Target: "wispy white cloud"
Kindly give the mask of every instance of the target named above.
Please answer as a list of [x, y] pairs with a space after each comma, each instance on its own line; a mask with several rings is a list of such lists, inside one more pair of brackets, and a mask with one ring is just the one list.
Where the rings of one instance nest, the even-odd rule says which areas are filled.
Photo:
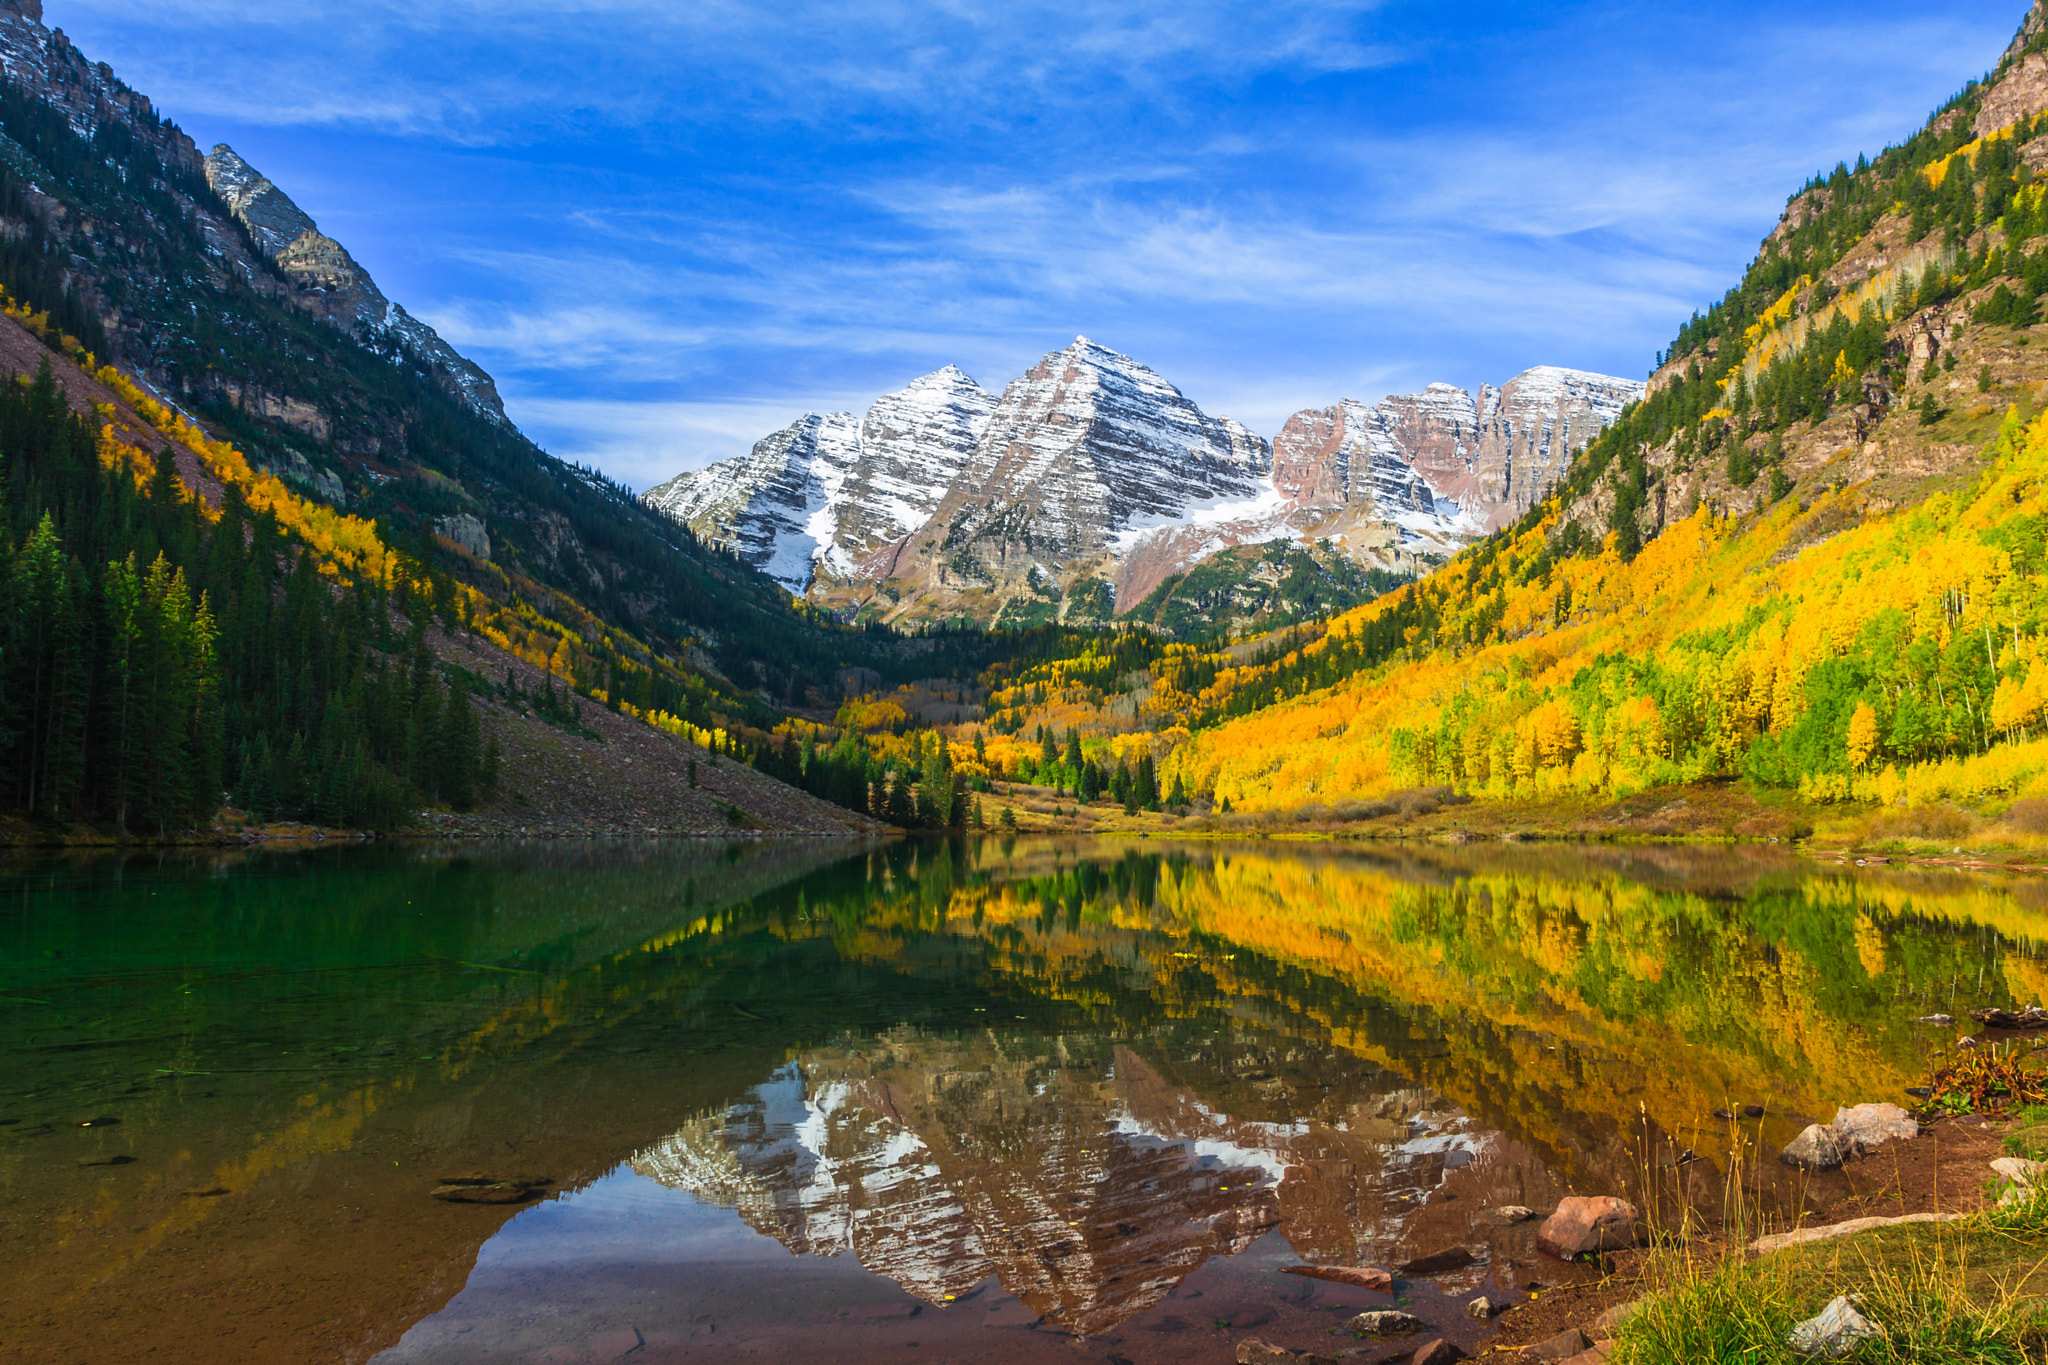
[[[125, 70], [178, 108], [260, 124], [351, 124], [483, 143], [592, 114], [634, 125], [688, 113], [722, 118], [734, 110], [798, 123], [837, 118], [852, 109], [943, 110], [953, 119], [980, 120], [1116, 88], [1173, 102], [1189, 83], [1237, 85], [1270, 73], [1298, 79], [1381, 67], [1397, 59], [1397, 49], [1366, 32], [1378, 0], [1276, 0], [1255, 9], [1223, 0], [1020, 0], [983, 4], [946, 0], [884, 0], [857, 6], [823, 0], [757, 6], [716, 0], [537, 3], [470, 0], [312, 0], [288, 7], [251, 0], [159, 0], [141, 25], [127, 0], [66, 0], [62, 9], [104, 36], [135, 33], [121, 54]], [[234, 79], [220, 80], [229, 53], [245, 51], [264, 43], [263, 61], [233, 63]], [[137, 29], [175, 30], [176, 44], [149, 43]]]
[[685, 471], [747, 452], [763, 435], [777, 431], [812, 411], [864, 411], [874, 395], [845, 394], [821, 403], [819, 394], [726, 401], [629, 401], [551, 397], [515, 390], [505, 395], [508, 414], [539, 443], [561, 458], [601, 468], [640, 491]]
[[1961, 0], [1827, 0], [1795, 11], [1750, 0], [1685, 7], [1505, 5], [1454, 26], [1424, 9], [1356, 0], [871, 0], [691, 0], [154, 0], [47, 0], [51, 18], [203, 138], [255, 139], [260, 159], [408, 305], [499, 376], [514, 416], [557, 452], [597, 463], [638, 486], [734, 453], [808, 409], [855, 408], [917, 374], [956, 361], [994, 387], [1081, 330], [1148, 362], [1199, 402], [1271, 433], [1293, 409], [1449, 380], [1494, 383], [1537, 362], [1641, 373], [1684, 315], [1721, 294], [1806, 173], [1906, 136], [1941, 98], [1997, 56], [2009, 20]]

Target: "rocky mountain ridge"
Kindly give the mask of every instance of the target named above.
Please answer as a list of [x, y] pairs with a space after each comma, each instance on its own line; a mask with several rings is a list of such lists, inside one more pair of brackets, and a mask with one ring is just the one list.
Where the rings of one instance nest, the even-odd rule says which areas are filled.
[[645, 493], [642, 501], [707, 539], [735, 551], [800, 597], [817, 582], [856, 581], [868, 560], [922, 526], [936, 510], [940, 495], [958, 479], [994, 412], [997, 400], [956, 367], [948, 366], [879, 399], [860, 420], [847, 413], [809, 414], [759, 442], [748, 455], [679, 475]]
[[0, 244], [11, 307], [69, 385], [110, 365], [171, 414], [242, 454], [253, 474], [274, 473], [307, 498], [360, 519], [410, 562], [567, 627], [601, 663], [585, 662], [578, 686], [601, 692], [614, 664], [640, 666], [736, 723], [773, 724], [778, 701], [831, 692], [846, 666], [891, 667], [890, 641], [830, 628], [794, 608], [785, 590], [728, 556], [708, 550], [605, 476], [549, 456], [506, 420], [491, 378], [385, 295], [361, 264], [260, 171], [223, 144], [210, 157], [148, 100], [45, 23], [37, 0], [0, 0]]
[[386, 339], [403, 344], [440, 372], [466, 405], [499, 423], [507, 420], [493, 379], [473, 362], [462, 356], [430, 327], [387, 298], [342, 244], [319, 232], [318, 226], [287, 194], [223, 143], [217, 144], [203, 162], [207, 182], [294, 286], [307, 308], [358, 339]]
[[995, 398], [951, 365], [879, 400], [867, 416], [808, 414], [746, 455], [681, 475], [647, 492], [643, 500], [823, 606], [885, 619], [966, 617], [981, 621], [1106, 620], [1127, 614], [1228, 549], [1280, 541], [1356, 566], [1411, 573], [1526, 511], [1555, 480], [1571, 454], [1643, 394], [1641, 382], [1543, 366], [1475, 395], [1446, 383], [1370, 405], [1353, 400], [1294, 414], [1271, 443], [1229, 417], [1211, 417], [1142, 363], [1084, 338], [1044, 358]]

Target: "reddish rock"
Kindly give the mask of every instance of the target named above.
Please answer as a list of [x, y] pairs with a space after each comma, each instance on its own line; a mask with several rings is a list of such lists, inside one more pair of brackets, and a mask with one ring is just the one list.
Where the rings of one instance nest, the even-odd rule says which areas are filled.
[[1575, 1328], [1568, 1329], [1554, 1337], [1527, 1349], [1530, 1354], [1540, 1359], [1563, 1361], [1578, 1356], [1591, 1348], [1592, 1342], [1581, 1332]]
[[1393, 1275], [1386, 1269], [1355, 1267], [1291, 1266], [1283, 1268], [1283, 1272], [1328, 1281], [1353, 1285], [1376, 1292], [1390, 1294], [1394, 1292]]
[[1637, 1245], [1637, 1210], [1625, 1201], [1611, 1196], [1566, 1198], [1540, 1228], [1537, 1240], [1540, 1249], [1559, 1258], [1569, 1260], [1588, 1253], [1626, 1248]]
[[1409, 1365], [1449, 1365], [1464, 1358], [1466, 1353], [1454, 1344], [1442, 1339], [1437, 1339], [1423, 1345], [1410, 1358]]
[[1469, 1250], [1461, 1246], [1455, 1246], [1411, 1261], [1398, 1268], [1403, 1277], [1418, 1278], [1442, 1274], [1472, 1265], [1476, 1259]]

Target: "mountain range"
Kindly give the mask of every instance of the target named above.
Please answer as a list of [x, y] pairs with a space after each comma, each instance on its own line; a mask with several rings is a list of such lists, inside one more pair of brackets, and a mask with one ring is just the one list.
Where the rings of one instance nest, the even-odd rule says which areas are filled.
[[1446, 383], [1370, 405], [1353, 400], [1294, 414], [1271, 442], [1230, 418], [1207, 415], [1169, 382], [1136, 360], [1083, 337], [1045, 357], [996, 396], [950, 365], [877, 400], [866, 414], [809, 414], [757, 443], [751, 453], [677, 476], [643, 494], [645, 502], [823, 607], [889, 620], [968, 618], [985, 623], [1100, 622], [1126, 616], [1226, 550], [1274, 544], [1329, 560], [1408, 577], [1524, 512], [1553, 484], [1571, 456], [1645, 392], [1642, 382], [1543, 366], [1475, 394]]

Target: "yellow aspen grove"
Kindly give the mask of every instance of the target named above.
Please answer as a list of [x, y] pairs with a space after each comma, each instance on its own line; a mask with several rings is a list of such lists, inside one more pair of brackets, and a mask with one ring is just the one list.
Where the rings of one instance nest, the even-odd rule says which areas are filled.
[[1846, 750], [1851, 767], [1862, 770], [1876, 751], [1880, 737], [1877, 714], [1874, 708], [1866, 702], [1859, 704], [1849, 720], [1846, 739]]

